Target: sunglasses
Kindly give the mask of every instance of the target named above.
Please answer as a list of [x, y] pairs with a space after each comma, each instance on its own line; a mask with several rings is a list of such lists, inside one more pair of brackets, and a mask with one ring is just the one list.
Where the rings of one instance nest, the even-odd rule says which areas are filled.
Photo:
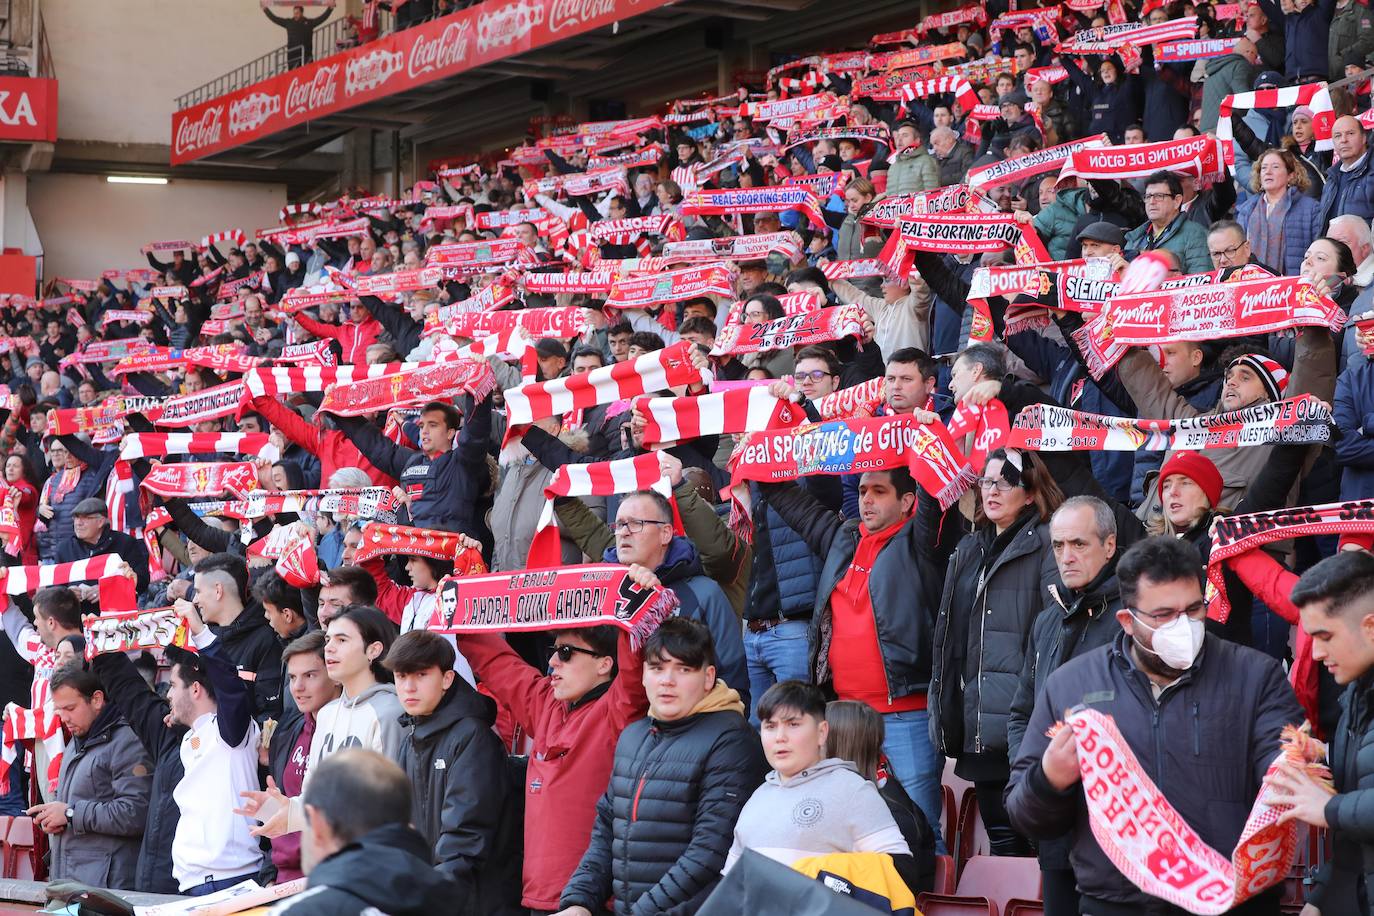
[[575, 652], [596, 658], [603, 657], [601, 653], [568, 644], [561, 644], [554, 647], [554, 653], [562, 663], [570, 662]]

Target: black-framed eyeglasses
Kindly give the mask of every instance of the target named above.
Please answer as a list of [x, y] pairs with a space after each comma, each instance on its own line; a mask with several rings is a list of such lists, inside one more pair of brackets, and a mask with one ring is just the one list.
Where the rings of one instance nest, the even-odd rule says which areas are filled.
[[794, 373], [796, 380], [799, 381], [806, 379], [816, 382], [828, 377], [834, 377], [835, 374], [825, 370], [816, 369], [808, 372], [798, 372]]
[[553, 652], [561, 662], [566, 663], [570, 661], [575, 653], [583, 654], [597, 658], [603, 657], [602, 653], [568, 644], [561, 644], [554, 647]]
[[633, 534], [637, 534], [643, 531], [645, 525], [668, 525], [672, 523], [666, 521], [631, 518], [626, 518], [610, 523], [610, 528], [615, 532], [627, 531]]
[[1213, 259], [1224, 257], [1232, 258], [1245, 247], [1249, 244], [1248, 239], [1236, 245], [1219, 251], [1209, 250], [1209, 253]]

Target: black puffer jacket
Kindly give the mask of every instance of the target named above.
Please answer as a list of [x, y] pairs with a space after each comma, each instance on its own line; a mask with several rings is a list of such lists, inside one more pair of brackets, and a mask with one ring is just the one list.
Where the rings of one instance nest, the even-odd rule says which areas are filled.
[[[1279, 663], [1265, 654], [1207, 634], [1197, 663], [1155, 701], [1148, 679], [1130, 657], [1131, 636], [1121, 631], [1110, 646], [1087, 652], [1050, 674], [1038, 699], [1013, 767], [1005, 804], [1013, 828], [1035, 840], [1072, 835], [1070, 859], [1086, 908], [1090, 899], [1108, 903], [1089, 912], [1179, 916], [1185, 911], [1143, 893], [1112, 864], [1091, 832], [1081, 783], [1059, 793], [1049, 782], [1040, 763], [1050, 740], [1046, 733], [1064, 711], [1084, 704], [1111, 716], [1147, 776], [1163, 791], [1169, 803], [1211, 849], [1234, 850], [1268, 767], [1278, 755], [1283, 726], [1302, 722], [1303, 713]], [[1277, 913], [1276, 892], [1253, 898], [1234, 913]]]
[[1334, 834], [1333, 855], [1318, 874], [1315, 887], [1307, 900], [1323, 913], [1372, 914], [1369, 889], [1374, 878], [1374, 722], [1374, 673], [1367, 673], [1347, 688], [1341, 698], [1341, 718], [1331, 740], [1329, 757], [1338, 793], [1326, 804], [1325, 817]]
[[956, 771], [965, 779], [989, 780], [1004, 779], [1009, 773], [1007, 721], [1024, 665], [1032, 622], [1049, 601], [1048, 586], [1057, 580], [1057, 570], [1049, 544], [1049, 525], [1040, 521], [1032, 505], [1000, 537], [990, 525], [964, 536], [950, 559], [934, 633], [934, 661], [928, 705], [933, 741], [943, 754], [957, 758]]
[[759, 741], [742, 714], [743, 707], [735, 693], [719, 683], [691, 716], [668, 723], [647, 717], [628, 726], [618, 739], [609, 787], [599, 802], [589, 847], [561, 896], [560, 907], [580, 905], [595, 913], [603, 912], [607, 899], [613, 896], [617, 916], [686, 916], [697, 911], [719, 880], [741, 808], [762, 780], [767, 768]]
[[281, 643], [265, 620], [261, 605], [255, 601], [248, 604], [234, 621], [226, 626], [211, 624], [210, 628], [220, 641], [222, 651], [235, 665], [241, 674], [250, 674], [253, 685], [253, 718], [260, 722], [267, 718], [280, 718], [282, 710], [282, 680]]
[[496, 717], [496, 703], [457, 677], [434, 712], [426, 717], [401, 716], [401, 723], [409, 729], [398, 760], [413, 784], [412, 823], [433, 847], [436, 869], [453, 877], [462, 887], [461, 903], [448, 911], [477, 916], [524, 913], [520, 908], [520, 859], [517, 841], [519, 820], [504, 748], [492, 728]]
[[[895, 699], [927, 690], [931, 675], [932, 635], [939, 579], [926, 544], [936, 536], [921, 513], [913, 513], [911, 519], [883, 546], [868, 577], [869, 593], [889, 695]], [[832, 623], [830, 603], [832, 593], [849, 569], [860, 540], [859, 519], [846, 520], [824, 508], [816, 498], [796, 484], [760, 484], [771, 506], [823, 562], [810, 629], [810, 667], [815, 683], [824, 685], [832, 679], [828, 657]]]
[[365, 913], [383, 912], [392, 916], [430, 916], [434, 913], [452, 913], [461, 891], [452, 877], [431, 866], [429, 845], [413, 828], [399, 824], [389, 824], [368, 832], [318, 864], [310, 875], [307, 890], [285, 901], [276, 912], [281, 916], [361, 916]]
[[[1115, 574], [1117, 553], [1093, 582], [1080, 592], [1069, 591], [1061, 582], [1050, 587], [1051, 603], [1036, 617], [1032, 627], [1030, 646], [1007, 724], [1009, 759], [1015, 760], [1035, 703], [1049, 675], [1067, 662], [1090, 651], [1110, 644], [1121, 629], [1115, 614], [1122, 606], [1119, 583]], [[1071, 843], [1067, 838], [1041, 839], [1037, 845], [1037, 854], [1042, 867], [1068, 869]]]

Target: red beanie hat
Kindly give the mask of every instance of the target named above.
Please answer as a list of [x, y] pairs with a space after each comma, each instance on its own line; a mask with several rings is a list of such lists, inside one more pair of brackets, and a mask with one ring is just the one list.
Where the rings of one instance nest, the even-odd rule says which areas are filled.
[[1211, 460], [1197, 452], [1191, 451], [1179, 451], [1173, 453], [1163, 465], [1158, 480], [1158, 491], [1162, 500], [1164, 481], [1170, 476], [1176, 474], [1186, 476], [1199, 486], [1207, 497], [1211, 508], [1217, 508], [1220, 501], [1223, 484], [1222, 476]]

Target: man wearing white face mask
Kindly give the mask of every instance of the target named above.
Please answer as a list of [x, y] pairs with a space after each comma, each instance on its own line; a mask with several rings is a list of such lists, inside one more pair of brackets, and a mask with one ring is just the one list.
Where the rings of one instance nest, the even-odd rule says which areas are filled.
[[[1202, 568], [1195, 549], [1169, 536], [1140, 540], [1122, 556], [1117, 568], [1123, 606], [1115, 613], [1122, 630], [1113, 643], [1078, 657], [1051, 673], [1038, 697], [1012, 769], [1005, 805], [1013, 827], [1039, 840], [1070, 835], [1070, 860], [1081, 896], [1081, 913], [1097, 916], [1183, 914], [1182, 910], [1143, 892], [1110, 861], [1090, 831], [1073, 732], [1064, 728], [1051, 740], [1045, 733], [1066, 711], [1084, 705], [1111, 716], [1136, 759], [1175, 811], [1207, 845], [1228, 857], [1236, 845], [1267, 768], [1278, 754], [1283, 726], [1300, 723], [1304, 715], [1278, 661], [1259, 652], [1206, 634]], [[1248, 915], [1279, 913], [1279, 889], [1257, 895], [1228, 913]]]

